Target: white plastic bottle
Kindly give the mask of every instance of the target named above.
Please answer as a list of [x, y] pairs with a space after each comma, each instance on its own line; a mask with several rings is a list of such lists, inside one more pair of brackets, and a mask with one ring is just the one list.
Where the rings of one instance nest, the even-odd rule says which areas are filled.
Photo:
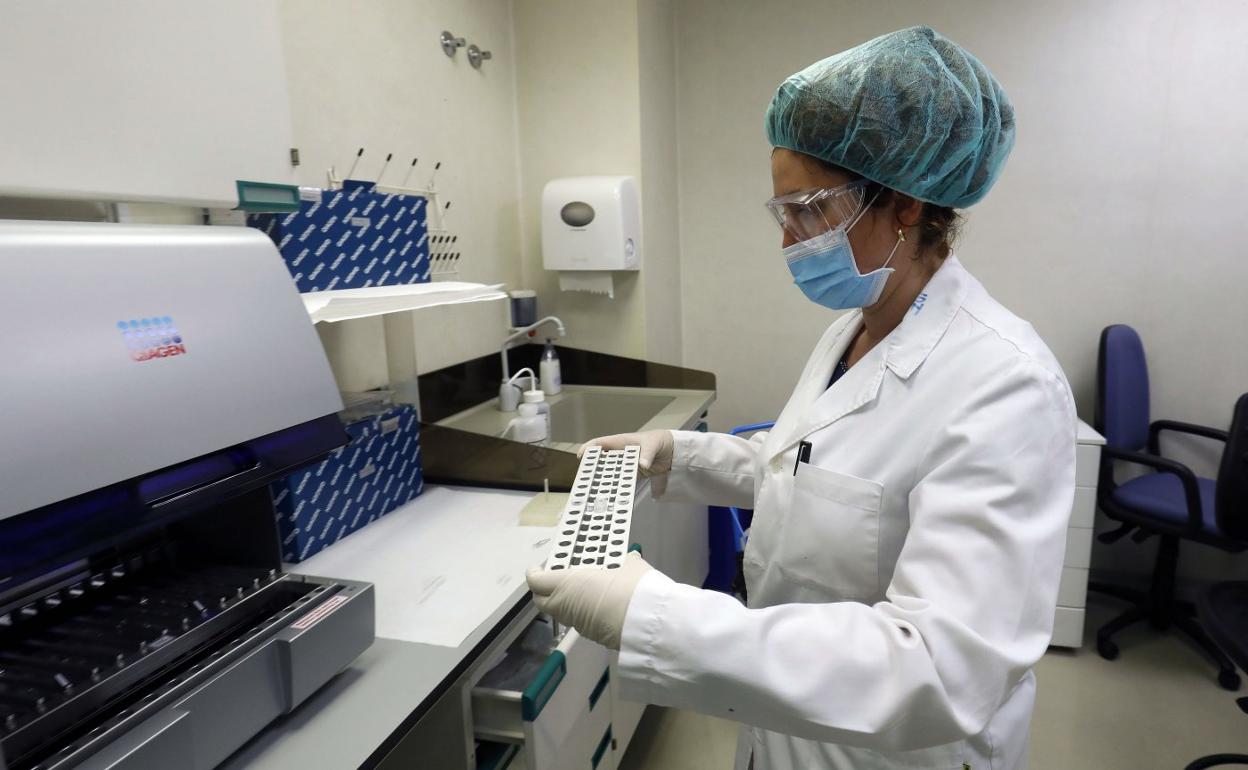
[[531, 405], [535, 407], [537, 414], [541, 416], [545, 421], [547, 439], [551, 434], [550, 409], [549, 404], [545, 401], [544, 392], [541, 390], [534, 389], [523, 392], [523, 405]]
[[524, 388], [516, 382], [527, 372], [529, 377], [530, 389], [537, 387], [533, 384], [537, 377], [531, 368], [525, 367], [518, 371], [508, 379], [504, 380], [500, 385], [498, 410], [505, 412], [513, 412], [517, 410]]
[[548, 419], [539, 413], [536, 404], [525, 402], [518, 407], [519, 416], [511, 420], [504, 435], [509, 433], [514, 440], [536, 446], [545, 446], [549, 438], [548, 425]]
[[539, 364], [541, 388], [546, 394], [553, 395], [560, 394], [562, 385], [560, 362], [553, 343], [553, 339], [548, 338]]

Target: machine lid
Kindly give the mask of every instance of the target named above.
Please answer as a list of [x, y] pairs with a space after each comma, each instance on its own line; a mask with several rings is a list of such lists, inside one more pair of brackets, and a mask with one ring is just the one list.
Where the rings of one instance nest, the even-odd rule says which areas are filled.
[[341, 402], [321, 345], [280, 255], [265, 234], [243, 227], [168, 226], [0, 221], [0, 399], [6, 417], [0, 463], [0, 520], [219, 451], [340, 411]]

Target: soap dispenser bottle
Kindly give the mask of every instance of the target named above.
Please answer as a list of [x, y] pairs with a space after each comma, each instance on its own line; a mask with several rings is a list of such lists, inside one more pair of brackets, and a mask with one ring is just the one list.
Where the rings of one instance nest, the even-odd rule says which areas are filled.
[[539, 364], [541, 389], [546, 395], [555, 395], [560, 393], [562, 385], [560, 362], [553, 343], [553, 339], [548, 338]]

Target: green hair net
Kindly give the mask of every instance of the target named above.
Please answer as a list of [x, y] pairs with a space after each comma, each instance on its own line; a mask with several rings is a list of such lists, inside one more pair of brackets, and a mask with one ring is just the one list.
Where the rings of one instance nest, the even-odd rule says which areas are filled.
[[994, 184], [1014, 144], [1014, 110], [1003, 89], [983, 64], [963, 48], [927, 27], [915, 27], [890, 33], [816, 63], [788, 78], [780, 85], [765, 115], [766, 130], [770, 144], [807, 154], [915, 198], [941, 206], [960, 208], [977, 203]]

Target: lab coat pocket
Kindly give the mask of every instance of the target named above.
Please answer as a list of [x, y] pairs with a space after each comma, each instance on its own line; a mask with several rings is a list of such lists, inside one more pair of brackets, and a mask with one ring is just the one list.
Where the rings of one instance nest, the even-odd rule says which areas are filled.
[[884, 487], [880, 483], [829, 470], [807, 463], [801, 463], [796, 474], [788, 513], [781, 536], [777, 565], [788, 578], [831, 599], [869, 601], [879, 593], [878, 555], [879, 516]]

